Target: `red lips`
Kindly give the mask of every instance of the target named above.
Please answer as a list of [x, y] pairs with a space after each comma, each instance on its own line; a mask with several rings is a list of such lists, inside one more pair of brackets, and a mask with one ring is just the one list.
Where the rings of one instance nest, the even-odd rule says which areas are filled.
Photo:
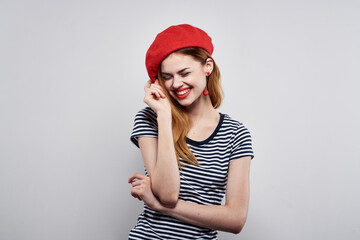
[[174, 91], [177, 97], [181, 99], [185, 98], [190, 94], [191, 90], [192, 89], [188, 87], [186, 88], [176, 89], [178, 90]]

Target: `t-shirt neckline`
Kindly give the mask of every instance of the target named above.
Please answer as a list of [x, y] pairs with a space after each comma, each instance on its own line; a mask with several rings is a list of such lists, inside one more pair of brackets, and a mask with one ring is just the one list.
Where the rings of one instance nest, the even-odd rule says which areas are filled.
[[195, 145], [200, 145], [205, 144], [212, 140], [218, 132], [222, 124], [224, 118], [224, 114], [220, 113], [218, 114], [220, 114], [220, 118], [216, 128], [213, 132], [207, 139], [200, 141], [196, 141], [191, 139], [187, 137], [186, 136], [186, 141], [188, 144]]

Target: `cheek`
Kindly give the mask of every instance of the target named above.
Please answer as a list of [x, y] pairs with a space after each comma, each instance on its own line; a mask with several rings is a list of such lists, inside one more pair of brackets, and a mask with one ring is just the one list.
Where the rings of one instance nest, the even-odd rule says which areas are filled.
[[199, 74], [195, 77], [194, 81], [195, 81], [197, 86], [202, 87], [206, 86], [207, 82], [206, 83], [207, 79], [206, 81], [206, 76], [202, 75], [204, 74]]
[[170, 92], [171, 85], [172, 84], [168, 82], [170, 81], [165, 81], [164, 83], [164, 87], [167, 92]]

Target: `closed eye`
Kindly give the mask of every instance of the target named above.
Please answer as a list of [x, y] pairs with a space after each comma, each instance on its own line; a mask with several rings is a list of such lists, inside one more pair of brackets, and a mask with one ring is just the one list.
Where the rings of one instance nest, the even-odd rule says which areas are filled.
[[162, 79], [165, 80], [170, 80], [172, 77], [169, 75], [162, 75]]
[[190, 72], [184, 72], [186, 73], [181, 73], [182, 78], [183, 77], [187, 76]]

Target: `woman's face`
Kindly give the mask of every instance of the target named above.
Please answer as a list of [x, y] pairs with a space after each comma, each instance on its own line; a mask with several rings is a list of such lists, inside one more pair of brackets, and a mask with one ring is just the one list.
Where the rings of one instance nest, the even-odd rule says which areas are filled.
[[166, 57], [161, 64], [161, 75], [164, 82], [165, 87], [171, 97], [172, 97], [184, 107], [189, 106], [202, 97], [206, 97], [201, 94], [206, 87], [206, 72], [209, 71], [211, 72], [211, 67], [209, 67], [209, 64], [202, 65], [199, 61], [197, 61], [191, 56], [178, 53], [173, 53]]

